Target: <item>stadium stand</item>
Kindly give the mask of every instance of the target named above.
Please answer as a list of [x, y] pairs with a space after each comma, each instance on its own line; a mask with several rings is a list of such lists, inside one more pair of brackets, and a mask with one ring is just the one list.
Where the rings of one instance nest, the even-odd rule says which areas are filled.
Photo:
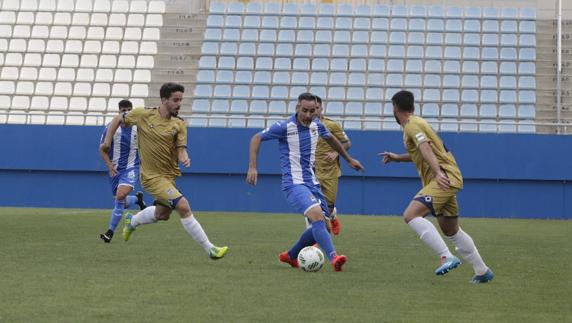
[[148, 95], [148, 84], [154, 64], [154, 49], [159, 40], [165, 6], [164, 1], [120, 1], [98, 0], [93, 1], [53, 0], [25, 1], [3, 1], [0, 13], [0, 55], [3, 59], [0, 63], [0, 96], [0, 109], [8, 112], [7, 122], [14, 123], [69, 124], [101, 124], [103, 119], [96, 116], [116, 111], [116, 100], [128, 97], [137, 105], [143, 105]]
[[[535, 105], [535, 10], [527, 8], [470, 8], [435, 6], [346, 5], [320, 4], [270, 3], [250, 9], [242, 3], [212, 3], [206, 23], [205, 41], [200, 62], [195, 93], [200, 113], [218, 113], [216, 100], [225, 98], [230, 108], [223, 111], [229, 116], [237, 114], [252, 117], [262, 114], [286, 114], [286, 109], [276, 108], [271, 111], [266, 107], [284, 107], [302, 91], [316, 91], [326, 99], [326, 113], [344, 121], [346, 127], [358, 129], [391, 129], [391, 125], [383, 125], [382, 115], [373, 113], [372, 106], [365, 112], [363, 102], [384, 106], [396, 91], [405, 87], [419, 94], [419, 113], [438, 122], [434, 126], [443, 131], [466, 131], [533, 132], [534, 109], [525, 108]], [[458, 107], [470, 104], [476, 109], [458, 109], [451, 114], [452, 106]], [[222, 70], [229, 74], [223, 79], [212, 77]], [[476, 121], [476, 125], [463, 127], [458, 125]], [[238, 111], [232, 108], [238, 100], [241, 107]], [[516, 114], [521, 107], [529, 113]], [[487, 107], [493, 107], [495, 112], [493, 116]], [[524, 121], [527, 127], [517, 127]], [[253, 75], [252, 86], [247, 85]], [[517, 87], [521, 82], [527, 87]]]
[[104, 124], [114, 112], [117, 100], [129, 96], [137, 107], [156, 101], [157, 88], [166, 80], [180, 81], [189, 89], [184, 114], [190, 126], [262, 127], [294, 111], [293, 101], [301, 91], [311, 91], [324, 97], [327, 112], [353, 129], [390, 130], [396, 128], [387, 107], [392, 94], [404, 87], [413, 91], [418, 99], [418, 113], [431, 119], [437, 129], [443, 131], [537, 132], [538, 121], [553, 121], [552, 93], [546, 89], [549, 62], [542, 56], [548, 51], [536, 45], [547, 29], [537, 18], [537, 8], [500, 8], [460, 7], [456, 5], [403, 5], [348, 3], [212, 2], [199, 13], [184, 14], [193, 1], [83, 0], [46, 0], [0, 1], [0, 123]]

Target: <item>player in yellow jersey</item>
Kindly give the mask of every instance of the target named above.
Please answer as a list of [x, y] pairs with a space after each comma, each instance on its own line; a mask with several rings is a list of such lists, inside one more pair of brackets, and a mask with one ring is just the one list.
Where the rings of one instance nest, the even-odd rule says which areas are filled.
[[472, 283], [485, 283], [491, 281], [494, 275], [484, 262], [478, 251], [472, 238], [460, 228], [458, 221], [458, 208], [456, 195], [463, 187], [463, 179], [454, 157], [447, 149], [438, 135], [424, 119], [414, 115], [414, 98], [413, 93], [406, 91], [400, 91], [392, 97], [394, 115], [396, 120], [403, 128], [403, 140], [407, 152], [403, 154], [396, 154], [392, 152], [386, 152], [380, 153], [385, 164], [392, 162], [414, 162], [424, 187], [414, 197], [404, 212], [403, 216], [406, 223], [419, 235], [420, 239], [441, 257], [441, 265], [434, 271], [438, 275], [444, 275], [460, 265], [460, 260], [452, 254], [433, 224], [424, 218], [430, 213], [436, 217], [442, 231], [455, 246], [459, 254], [472, 265], [475, 272]]
[[[330, 214], [330, 219], [331, 231], [335, 236], [340, 233], [341, 227], [337, 212], [336, 204], [339, 179], [341, 175], [341, 170], [339, 158], [339, 154], [323, 139], [319, 137], [316, 152], [316, 175], [320, 183], [321, 190], [327, 202]], [[316, 96], [317, 101], [316, 114], [322, 123], [340, 142], [347, 152], [351, 146], [351, 143], [340, 123], [333, 120], [323, 115], [323, 106], [322, 99], [318, 96]]]
[[138, 144], [141, 163], [141, 183], [144, 189], [155, 198], [154, 206], [145, 209], [134, 215], [130, 215], [126, 217], [123, 233], [124, 240], [128, 241], [132, 233], [139, 225], [155, 223], [161, 220], [168, 220], [173, 209], [180, 215], [182, 225], [194, 240], [198, 242], [212, 259], [221, 259], [226, 253], [229, 247], [216, 247], [210, 241], [199, 223], [194, 217], [189, 203], [176, 187], [175, 178], [181, 175], [178, 163], [186, 167], [190, 167], [190, 159], [186, 150], [187, 142], [187, 132], [186, 123], [178, 115], [183, 97], [184, 89], [182, 85], [174, 83], [164, 83], [160, 89], [161, 105], [155, 108], [137, 108], [127, 113], [121, 114], [114, 118], [108, 127], [108, 131], [105, 140], [100, 146], [103, 151], [109, 151], [111, 138], [122, 123], [128, 126], [136, 125], [138, 130]]

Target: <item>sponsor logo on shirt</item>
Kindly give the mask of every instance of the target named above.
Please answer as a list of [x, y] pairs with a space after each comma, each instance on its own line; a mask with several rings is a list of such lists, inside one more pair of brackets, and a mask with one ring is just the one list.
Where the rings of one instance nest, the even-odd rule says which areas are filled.
[[420, 133], [422, 132], [418, 133], [415, 136], [418, 142], [423, 141], [427, 140], [426, 139], [426, 138], [424, 134], [425, 133]]

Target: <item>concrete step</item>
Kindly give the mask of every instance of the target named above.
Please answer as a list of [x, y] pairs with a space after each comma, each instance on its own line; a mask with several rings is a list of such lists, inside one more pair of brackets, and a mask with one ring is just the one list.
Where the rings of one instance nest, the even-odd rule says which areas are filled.
[[186, 82], [190, 82], [194, 83], [196, 81], [195, 72], [191, 71], [186, 72], [182, 70], [171, 70], [167, 71], [166, 70], [162, 71], [156, 71], [153, 75], [152, 83], [162, 83], [171, 81]]
[[180, 40], [174, 39], [167, 40], [162, 38], [158, 43], [158, 48], [163, 48], [162, 53], [173, 53], [177, 54], [184, 53], [192, 48], [200, 48], [202, 42], [202, 38], [199, 40], [195, 39], [194, 41], [181, 39]]
[[188, 53], [179, 55], [171, 54], [163, 54], [155, 56], [155, 61], [156, 65], [164, 67], [185, 67], [189, 65], [189, 64], [193, 64], [193, 67], [197, 65], [196, 61], [198, 61], [200, 57], [200, 50], [193, 49], [188, 51]]
[[180, 26], [182, 27], [161, 27], [161, 41], [165, 40], [168, 41], [184, 41], [191, 42], [193, 41], [202, 42], [204, 38], [203, 34], [203, 30], [198, 31], [190, 27]]

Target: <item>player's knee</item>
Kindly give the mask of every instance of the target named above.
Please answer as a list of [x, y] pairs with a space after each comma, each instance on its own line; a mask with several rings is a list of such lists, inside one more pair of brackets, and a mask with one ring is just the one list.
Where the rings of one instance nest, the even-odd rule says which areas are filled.
[[128, 194], [129, 193], [118, 192], [115, 197], [117, 201], [125, 201]]
[[324, 220], [325, 218], [322, 209], [318, 206], [316, 206], [312, 208], [306, 213], [307, 218], [309, 219], [311, 223], [313, 223], [317, 221]]
[[159, 221], [165, 221], [169, 220], [170, 216], [170, 214], [166, 214], [158, 213], [160, 214], [156, 214], [156, 219]]

